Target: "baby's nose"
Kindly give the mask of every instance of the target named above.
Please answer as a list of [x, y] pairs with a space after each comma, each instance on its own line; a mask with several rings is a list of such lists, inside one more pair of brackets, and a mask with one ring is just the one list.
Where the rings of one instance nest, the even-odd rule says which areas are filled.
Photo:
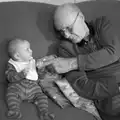
[[32, 53], [32, 50], [30, 48], [29, 52]]

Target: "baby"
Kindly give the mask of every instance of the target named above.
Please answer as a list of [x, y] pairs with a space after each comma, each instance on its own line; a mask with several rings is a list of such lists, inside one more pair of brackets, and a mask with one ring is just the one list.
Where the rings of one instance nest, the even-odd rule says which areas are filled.
[[6, 72], [7, 79], [9, 82], [7, 90], [6, 99], [8, 109], [7, 113], [7, 117], [10, 118], [18, 119], [22, 117], [22, 115], [20, 111], [20, 103], [25, 100], [34, 104], [35, 104], [38, 110], [38, 115], [40, 119], [41, 120], [52, 120], [54, 119], [54, 115], [49, 113], [48, 110], [48, 100], [46, 95], [42, 92], [41, 88], [38, 84], [39, 78], [39, 73], [37, 68], [36, 70], [36, 63], [32, 56], [32, 51], [30, 47], [30, 43], [26, 40], [20, 39], [21, 38], [17, 38], [12, 40], [11, 40], [8, 45], [8, 52], [10, 56], [10, 58], [8, 62], [8, 66]]

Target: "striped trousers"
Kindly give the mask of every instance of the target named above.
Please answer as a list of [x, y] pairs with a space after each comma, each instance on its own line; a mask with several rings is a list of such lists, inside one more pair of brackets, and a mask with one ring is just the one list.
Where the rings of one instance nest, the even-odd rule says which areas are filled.
[[40, 87], [37, 82], [32, 81], [28, 80], [24, 80], [26, 81], [22, 81], [19, 83], [11, 83], [9, 84], [7, 89], [6, 100], [8, 108], [8, 110], [16, 111], [20, 111], [20, 105], [22, 101], [27, 100], [27, 101], [32, 103], [35, 104], [38, 109], [38, 112], [42, 113], [43, 112], [48, 112], [48, 101], [47, 97], [42, 91]]

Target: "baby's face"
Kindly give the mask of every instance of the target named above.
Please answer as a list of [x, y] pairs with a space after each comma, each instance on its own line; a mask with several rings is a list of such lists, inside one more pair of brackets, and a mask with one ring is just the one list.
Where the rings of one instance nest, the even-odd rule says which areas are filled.
[[32, 56], [32, 51], [30, 47], [30, 43], [27, 41], [20, 43], [17, 45], [17, 50], [16, 48], [17, 52], [18, 60], [21, 61], [26, 62], [34, 58]]

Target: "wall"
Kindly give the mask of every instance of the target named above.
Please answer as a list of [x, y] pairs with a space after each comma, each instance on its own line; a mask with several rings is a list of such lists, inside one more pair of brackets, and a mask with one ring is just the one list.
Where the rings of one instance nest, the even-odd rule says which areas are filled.
[[[88, 1], [92, 1], [90, 0], [22, 0], [25, 1], [38, 2], [45, 3], [54, 4], [58, 5], [66, 2], [79, 2]], [[23, 1], [21, 0], [1, 0], [0, 2], [5, 2], [18, 1]]]
[[[5, 2], [18, 1], [26, 1], [37, 2], [46, 3], [58, 5], [68, 2], [70, 2], [74, 3], [75, 1], [75, 3], [89, 1], [97, 1], [95, 0], [1, 0], [0, 2]], [[99, 1], [116, 1], [114, 0], [96, 0]]]
[[[90, 1], [97, 1], [95, 0], [0, 0], [0, 2], [7, 2], [20, 1], [33, 2], [46, 3], [51, 4], [58, 5], [68, 2], [76, 3]], [[99, 1], [120, 1], [120, 0], [96, 0]]]

